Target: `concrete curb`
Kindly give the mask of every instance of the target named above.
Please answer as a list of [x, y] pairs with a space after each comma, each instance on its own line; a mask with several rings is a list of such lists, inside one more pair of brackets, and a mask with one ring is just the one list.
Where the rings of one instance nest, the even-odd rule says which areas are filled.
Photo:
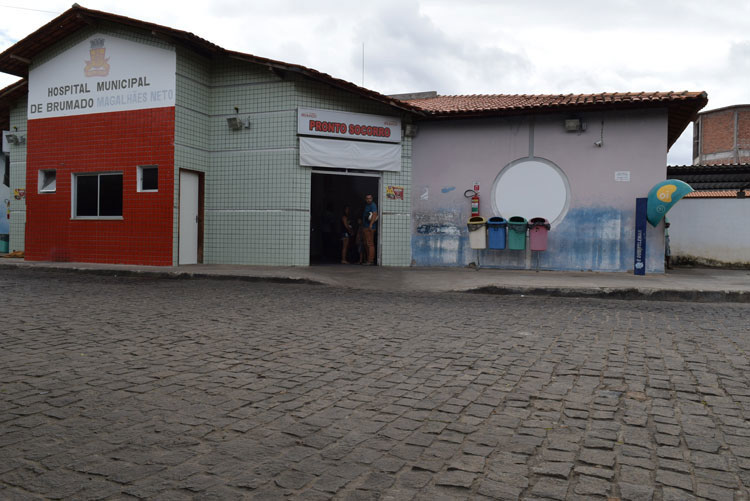
[[[490, 285], [477, 287], [438, 291], [430, 291], [435, 293], [444, 292], [495, 295], [518, 295], [579, 298], [692, 302], [711, 303], [750, 303], [750, 292], [734, 290], [662, 289], [652, 288], [622, 287], [562, 287], [553, 285], [531, 287]], [[345, 284], [305, 277], [254, 274], [209, 273], [201, 272], [120, 269], [112, 268], [97, 268], [73, 266], [27, 265], [17, 263], [0, 261], [0, 269], [40, 270], [49, 272], [80, 273], [98, 276], [129, 277], [160, 279], [193, 280], [207, 279], [325, 286], [344, 288], [351, 288]]]
[[660, 289], [618, 288], [579, 288], [537, 287], [532, 288], [520, 287], [511, 287], [485, 286], [462, 291], [468, 293], [476, 294], [517, 295], [590, 298], [626, 300], [677, 301], [682, 302], [717, 302], [750, 303], [750, 294], [743, 291], [716, 291]]
[[232, 280], [252, 282], [286, 283], [291, 284], [320, 285], [328, 285], [323, 282], [305, 278], [252, 275], [239, 275], [162, 271], [127, 270], [72, 267], [59, 267], [39, 265], [27, 266], [11, 263], [0, 263], [0, 269], [15, 269], [72, 273], [81, 273], [99, 276], [153, 278], [158, 279], [181, 279], [185, 280], [198, 279]]

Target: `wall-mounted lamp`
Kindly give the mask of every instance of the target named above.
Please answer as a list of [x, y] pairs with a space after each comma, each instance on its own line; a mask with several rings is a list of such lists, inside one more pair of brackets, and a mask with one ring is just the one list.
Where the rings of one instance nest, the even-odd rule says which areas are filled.
[[231, 130], [240, 130], [243, 128], [250, 128], [250, 124], [249, 119], [245, 123], [240, 117], [231, 117], [227, 118], [227, 122], [228, 126]]
[[405, 124], [404, 130], [404, 134], [406, 138], [407, 137], [413, 138], [417, 136], [418, 131], [418, 126], [414, 124]]
[[25, 144], [26, 140], [26, 136], [17, 134], [9, 133], [7, 133], [5, 137], [6, 137], [7, 142], [14, 145]]

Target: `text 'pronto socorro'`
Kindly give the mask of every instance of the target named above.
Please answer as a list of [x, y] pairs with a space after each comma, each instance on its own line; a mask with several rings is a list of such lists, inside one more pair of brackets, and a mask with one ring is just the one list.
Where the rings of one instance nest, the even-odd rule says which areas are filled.
[[349, 124], [338, 122], [331, 122], [315, 120], [309, 120], [309, 130], [312, 131], [334, 133], [345, 135], [381, 137], [390, 137], [391, 133], [391, 129], [387, 127], [382, 127], [365, 125]]

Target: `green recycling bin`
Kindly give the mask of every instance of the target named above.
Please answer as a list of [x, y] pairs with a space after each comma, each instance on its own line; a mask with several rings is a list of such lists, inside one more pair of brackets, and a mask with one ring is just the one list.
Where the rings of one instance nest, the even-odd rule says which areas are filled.
[[527, 220], [520, 216], [513, 216], [508, 219], [508, 243], [507, 248], [511, 250], [525, 250], [526, 246], [526, 236], [528, 225]]

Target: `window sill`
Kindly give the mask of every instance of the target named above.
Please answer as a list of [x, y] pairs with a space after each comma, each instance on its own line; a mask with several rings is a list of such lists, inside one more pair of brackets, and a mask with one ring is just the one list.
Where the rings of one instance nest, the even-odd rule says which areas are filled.
[[71, 217], [71, 220], [123, 220], [125, 219], [121, 216], [74, 216], [76, 217]]

